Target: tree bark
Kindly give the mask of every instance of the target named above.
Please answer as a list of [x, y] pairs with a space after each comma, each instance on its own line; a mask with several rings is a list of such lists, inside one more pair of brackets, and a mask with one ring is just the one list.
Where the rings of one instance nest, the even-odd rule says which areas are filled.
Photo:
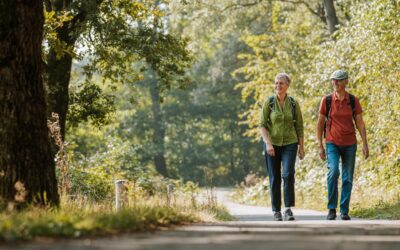
[[9, 1], [1, 0], [0, 5], [0, 118], [0, 168], [0, 196], [4, 201], [20, 204], [32, 202], [36, 204], [59, 204], [55, 171], [55, 165], [51, 155], [50, 144], [46, 119], [46, 109], [45, 96], [42, 75], [42, 45], [44, 20], [43, 11], [43, 1], [24, 0], [16, 1]]
[[324, 4], [326, 12], [326, 18], [330, 34], [333, 34], [337, 29], [337, 25], [339, 24], [338, 19], [335, 8], [333, 0], [324, 0]]
[[155, 166], [158, 173], [165, 177], [168, 177], [168, 174], [166, 162], [164, 155], [165, 149], [164, 143], [165, 133], [165, 128], [162, 114], [160, 104], [160, 95], [159, 91], [157, 87], [157, 81], [155, 78], [155, 74], [153, 72], [151, 82], [150, 91], [152, 102], [153, 124], [153, 136], [152, 140], [154, 145], [155, 145], [156, 151], [153, 157]]

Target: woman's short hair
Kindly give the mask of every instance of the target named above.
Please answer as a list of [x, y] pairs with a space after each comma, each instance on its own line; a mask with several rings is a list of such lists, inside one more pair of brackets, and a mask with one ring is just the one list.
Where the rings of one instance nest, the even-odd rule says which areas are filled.
[[275, 78], [275, 82], [282, 79], [285, 81], [286, 81], [287, 84], [290, 85], [291, 80], [288, 74], [284, 73], [281, 73], [277, 74]]

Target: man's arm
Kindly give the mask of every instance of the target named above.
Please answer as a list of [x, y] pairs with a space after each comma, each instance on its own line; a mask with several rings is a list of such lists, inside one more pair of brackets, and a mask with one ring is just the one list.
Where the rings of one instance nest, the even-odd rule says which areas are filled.
[[324, 147], [322, 139], [323, 131], [324, 129], [325, 117], [326, 119], [325, 115], [319, 114], [317, 125], [317, 140], [319, 147], [319, 154], [321, 159], [324, 160], [326, 159], [326, 156]]
[[366, 160], [369, 156], [369, 151], [367, 139], [366, 132], [365, 124], [362, 117], [362, 115], [361, 113], [357, 115], [356, 116], [355, 118], [356, 126], [359, 132], [363, 142], [363, 153]]

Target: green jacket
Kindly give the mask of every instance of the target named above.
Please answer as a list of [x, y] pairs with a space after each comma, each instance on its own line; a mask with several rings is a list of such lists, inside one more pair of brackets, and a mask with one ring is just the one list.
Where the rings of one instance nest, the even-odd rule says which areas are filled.
[[291, 110], [289, 98], [286, 96], [284, 101], [283, 112], [279, 104], [278, 98], [275, 94], [274, 103], [274, 110], [271, 110], [269, 104], [269, 98], [264, 102], [260, 116], [259, 128], [265, 127], [267, 131], [272, 144], [278, 146], [282, 146], [298, 142], [298, 137], [303, 137], [304, 135], [303, 120], [299, 103], [295, 99], [296, 107], [296, 121], [294, 124]]

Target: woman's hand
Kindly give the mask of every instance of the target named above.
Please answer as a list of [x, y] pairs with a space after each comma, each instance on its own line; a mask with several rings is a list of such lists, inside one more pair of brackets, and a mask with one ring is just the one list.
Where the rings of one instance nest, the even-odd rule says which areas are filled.
[[266, 143], [266, 150], [268, 154], [269, 155], [273, 157], [275, 156], [275, 152], [272, 144], [270, 143]]
[[298, 153], [300, 160], [303, 160], [305, 156], [305, 155], [304, 147], [303, 146], [299, 146]]

